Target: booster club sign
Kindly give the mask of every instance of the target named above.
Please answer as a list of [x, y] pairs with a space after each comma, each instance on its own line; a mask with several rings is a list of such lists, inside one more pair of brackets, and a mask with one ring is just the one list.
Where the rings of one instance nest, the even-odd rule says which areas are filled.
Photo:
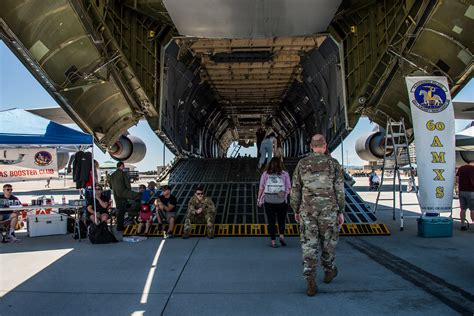
[[455, 170], [455, 128], [454, 113], [447, 81], [445, 77], [406, 77], [406, 81], [409, 97], [414, 130], [419, 184], [419, 201], [422, 212], [438, 213], [444, 211], [450, 211], [452, 206]]
[[5, 183], [22, 180], [32, 180], [53, 178], [57, 178], [58, 176], [57, 156], [55, 148], [48, 148], [43, 147], [39, 148], [0, 148], [0, 183]]

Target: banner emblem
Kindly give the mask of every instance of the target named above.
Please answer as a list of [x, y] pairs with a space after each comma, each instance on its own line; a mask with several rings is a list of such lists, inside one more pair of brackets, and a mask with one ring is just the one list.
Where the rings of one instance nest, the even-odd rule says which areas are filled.
[[46, 166], [50, 165], [53, 161], [51, 153], [47, 151], [39, 151], [41, 152], [37, 152], [34, 157], [34, 163], [39, 166]]
[[415, 106], [421, 110], [428, 113], [437, 113], [441, 112], [447, 108], [450, 103], [450, 101], [447, 97], [448, 90], [444, 85], [439, 82], [431, 80], [424, 80], [418, 82], [412, 87], [410, 92], [413, 93], [414, 98], [412, 101]]
[[455, 172], [455, 128], [454, 111], [446, 77], [434, 77], [406, 77], [407, 90], [410, 102], [416, 149], [417, 171], [419, 183], [418, 195], [420, 207], [423, 212], [436, 213], [451, 211], [452, 207]]

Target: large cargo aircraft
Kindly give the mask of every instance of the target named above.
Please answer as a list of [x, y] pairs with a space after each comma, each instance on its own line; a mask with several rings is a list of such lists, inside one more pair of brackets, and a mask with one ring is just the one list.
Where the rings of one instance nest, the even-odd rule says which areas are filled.
[[[72, 119], [84, 130], [94, 135], [97, 144], [105, 150], [119, 152], [124, 156], [141, 157], [143, 148], [133, 136], [123, 139], [126, 130], [146, 118], [151, 128], [173, 153], [179, 156], [223, 157], [232, 142], [236, 141], [245, 146], [256, 143], [258, 131], [261, 127], [274, 130], [283, 141], [284, 156], [297, 157], [309, 152], [308, 140], [315, 133], [325, 133], [332, 150], [342, 141], [356, 124], [362, 114], [384, 126], [387, 118], [404, 119], [410, 128], [410, 112], [404, 79], [407, 75], [442, 75], [448, 78], [452, 96], [456, 95], [472, 76], [474, 43], [471, 32], [474, 28], [474, 6], [472, 1], [402, 0], [373, 1], [327, 0], [124, 0], [120, 1], [90, 0], [3, 0], [0, 5], [0, 24], [1, 38]], [[117, 140], [123, 147], [117, 148]]]

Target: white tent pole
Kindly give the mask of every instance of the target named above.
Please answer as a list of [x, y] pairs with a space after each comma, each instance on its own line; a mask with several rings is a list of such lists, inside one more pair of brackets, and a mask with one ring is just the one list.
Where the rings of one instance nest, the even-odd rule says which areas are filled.
[[[94, 221], [98, 220], [97, 219], [96, 212], [96, 203], [95, 181], [95, 173], [94, 152], [94, 146], [92, 143], [92, 170], [91, 168], [92, 175], [93, 193], [93, 197], [94, 215]], [[100, 220], [99, 218], [99, 222], [100, 224]]]

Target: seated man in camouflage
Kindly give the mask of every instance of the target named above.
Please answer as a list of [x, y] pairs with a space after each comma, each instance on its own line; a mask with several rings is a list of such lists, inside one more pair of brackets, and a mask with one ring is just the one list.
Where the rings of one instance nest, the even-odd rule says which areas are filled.
[[208, 197], [204, 196], [204, 192], [203, 187], [199, 186], [196, 190], [194, 196], [190, 199], [187, 212], [185, 218], [183, 237], [184, 239], [189, 238], [191, 229], [192, 229], [192, 224], [207, 224], [207, 236], [212, 239], [214, 236], [214, 222], [216, 214], [216, 210], [213, 201]]

